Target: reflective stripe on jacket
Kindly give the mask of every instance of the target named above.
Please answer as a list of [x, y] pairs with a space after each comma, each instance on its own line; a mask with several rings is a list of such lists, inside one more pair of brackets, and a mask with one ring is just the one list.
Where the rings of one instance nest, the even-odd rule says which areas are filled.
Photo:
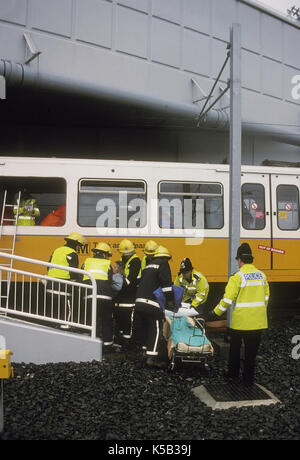
[[143, 271], [147, 264], [147, 257], [148, 256], [144, 255], [141, 261], [141, 272]]
[[[124, 280], [127, 285], [130, 285], [131, 281], [128, 278], [130, 274], [130, 262], [134, 259], [139, 259], [137, 255], [135, 254], [134, 254], [126, 261], [124, 269]], [[141, 277], [141, 267], [140, 269], [137, 278], [138, 279], [142, 278]]]
[[[173, 302], [174, 296], [172, 286], [172, 277], [170, 267], [167, 259], [162, 257], [161, 259], [157, 257], [152, 260], [145, 268], [142, 273], [141, 280], [136, 294], [136, 298], [141, 299], [147, 299], [155, 302], [158, 308], [159, 305], [155, 296], [154, 291], [160, 287], [161, 287], [162, 291], [166, 298], [167, 302]], [[152, 305], [151, 303], [148, 304]]]
[[[69, 247], [65, 246], [56, 249], [53, 253], [50, 262], [54, 264], [62, 265], [68, 267], [69, 267], [68, 256], [68, 255], [73, 253], [77, 254], [75, 250]], [[48, 271], [48, 276], [61, 279], [70, 279], [70, 273], [68, 270], [64, 270], [56, 268], [50, 268]]]
[[[111, 261], [107, 259], [97, 258], [87, 258], [84, 263], [83, 268], [83, 270], [87, 271], [93, 275], [93, 276], [96, 280], [100, 280], [107, 281], [108, 279], [108, 272], [111, 265]], [[89, 278], [86, 274], [83, 278], [83, 281], [88, 280]]]
[[184, 292], [182, 302], [192, 302], [191, 305], [196, 308], [201, 304], [203, 304], [207, 299], [209, 291], [209, 285], [206, 279], [203, 274], [193, 269], [192, 274], [192, 281], [190, 282], [184, 279], [182, 274], [178, 275], [174, 281], [174, 285], [184, 287]]
[[214, 312], [219, 316], [229, 309], [227, 321], [230, 328], [240, 330], [254, 330], [265, 329], [268, 327], [267, 316], [267, 308], [269, 297], [269, 286], [265, 275], [251, 264], [244, 264], [237, 273], [231, 276], [226, 287], [224, 296], [218, 305], [215, 307]]

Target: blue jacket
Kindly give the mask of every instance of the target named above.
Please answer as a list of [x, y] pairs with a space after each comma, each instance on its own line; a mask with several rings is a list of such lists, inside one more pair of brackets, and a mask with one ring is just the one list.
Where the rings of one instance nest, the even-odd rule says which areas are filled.
[[[179, 308], [181, 306], [182, 296], [183, 298], [184, 288], [182, 287], [173, 285], [172, 288], [174, 295], [174, 300], [175, 306]], [[166, 298], [163, 292], [161, 287], [160, 287], [153, 292], [162, 310], [165, 310]]]

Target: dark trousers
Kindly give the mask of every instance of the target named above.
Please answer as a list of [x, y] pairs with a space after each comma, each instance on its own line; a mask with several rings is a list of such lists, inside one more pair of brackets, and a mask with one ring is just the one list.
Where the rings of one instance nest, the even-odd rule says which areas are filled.
[[248, 384], [252, 384], [254, 380], [255, 365], [256, 357], [261, 340], [262, 330], [254, 330], [246, 331], [230, 329], [229, 331], [230, 341], [230, 345], [228, 365], [228, 372], [229, 376], [235, 379], [239, 377], [240, 369], [240, 353], [242, 342], [244, 342], [244, 347], [245, 353], [243, 373], [243, 379], [244, 383]]
[[134, 313], [134, 317], [138, 322], [144, 337], [143, 345], [147, 347], [146, 354], [149, 355], [158, 356], [160, 352], [162, 340], [162, 335], [163, 313], [159, 308], [150, 306], [146, 304], [138, 303], [137, 302]]
[[104, 345], [109, 345], [113, 344], [113, 304], [112, 300], [102, 299], [97, 299], [97, 308], [96, 331], [96, 336], [102, 339]]
[[120, 305], [116, 303], [114, 315], [115, 319], [116, 335], [129, 340], [132, 336], [133, 318], [133, 313], [134, 303], [120, 304], [123, 306], [118, 306]]

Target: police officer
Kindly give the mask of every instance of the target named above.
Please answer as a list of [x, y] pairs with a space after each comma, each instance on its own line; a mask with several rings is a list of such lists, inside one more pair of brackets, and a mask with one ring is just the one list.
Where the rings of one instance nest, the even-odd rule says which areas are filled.
[[139, 286], [137, 291], [137, 295], [135, 307], [135, 315], [139, 315], [140, 320], [143, 324], [147, 359], [146, 365], [160, 368], [165, 366], [165, 363], [160, 359], [159, 352], [162, 336], [162, 327], [164, 314], [157, 301], [153, 292], [160, 287], [165, 295], [168, 309], [173, 309], [174, 299], [172, 285], [171, 268], [170, 270], [169, 262], [171, 255], [168, 250], [162, 246], [158, 246], [154, 254], [152, 261], [144, 268]]
[[155, 241], [151, 240], [150, 240], [146, 242], [144, 250], [144, 255], [141, 262], [141, 269], [143, 272], [143, 270], [149, 262], [150, 263], [153, 258], [155, 251], [158, 247], [158, 245]]
[[[87, 244], [87, 239], [77, 232], [73, 232], [69, 236], [65, 238], [66, 244], [54, 250], [54, 251], [51, 255], [49, 262], [51, 263], [68, 267], [78, 268], [79, 261], [77, 252], [83, 245]], [[67, 310], [68, 312], [68, 319], [70, 318], [71, 310], [71, 304], [70, 300], [71, 294], [71, 289], [69, 285], [65, 290], [58, 281], [47, 281], [47, 293], [51, 296], [48, 302], [48, 310], [52, 305], [55, 317], [58, 313], [57, 310], [60, 303], [62, 308], [60, 309], [61, 315], [61, 319], [66, 319]], [[80, 281], [80, 275], [60, 268], [48, 268], [48, 276], [52, 277], [56, 279], [76, 281]], [[64, 301], [61, 302], [62, 297]]]
[[[97, 287], [97, 308], [96, 331], [96, 336], [102, 338], [103, 342], [104, 352], [108, 351], [112, 351], [113, 339], [113, 307], [114, 307], [112, 299], [112, 276], [113, 272], [110, 259], [109, 259], [112, 255], [112, 249], [107, 243], [99, 242], [93, 250], [94, 256], [86, 259], [82, 267], [82, 269], [92, 274], [96, 281]], [[83, 277], [83, 282], [90, 283], [90, 279], [86, 276]]]
[[252, 264], [253, 260], [252, 252], [250, 247], [247, 243], [243, 243], [238, 249], [236, 259], [240, 270], [231, 276], [226, 287], [224, 296], [220, 302], [213, 310], [208, 319], [220, 316], [228, 310], [227, 320], [229, 328], [230, 340], [230, 346], [227, 377], [233, 380], [238, 380], [240, 369], [240, 350], [242, 341], [244, 341], [245, 349], [245, 356], [243, 374], [243, 383], [248, 386], [254, 384], [255, 361], [261, 339], [262, 331], [268, 327], [267, 314], [267, 308], [269, 297], [269, 286], [265, 275]]
[[125, 339], [127, 341], [132, 338], [133, 311], [135, 302], [137, 286], [141, 275], [141, 262], [135, 252], [135, 248], [132, 242], [127, 239], [123, 239], [119, 245], [119, 251], [122, 256], [123, 273], [124, 273], [123, 285], [121, 290], [115, 299], [116, 305], [115, 313], [116, 327], [116, 331], [119, 335], [121, 340]]
[[182, 301], [184, 303], [189, 303], [191, 307], [195, 308], [200, 315], [204, 314], [203, 313], [203, 306], [207, 299], [209, 291], [209, 285], [204, 275], [200, 272], [194, 269], [191, 262], [189, 258], [185, 258], [180, 265], [180, 270], [174, 282], [174, 285], [183, 287], [184, 291]]

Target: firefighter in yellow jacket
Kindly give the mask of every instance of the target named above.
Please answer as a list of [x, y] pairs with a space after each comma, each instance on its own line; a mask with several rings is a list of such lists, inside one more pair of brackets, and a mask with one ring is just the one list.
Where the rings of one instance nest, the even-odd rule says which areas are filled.
[[203, 306], [206, 302], [209, 291], [209, 285], [204, 275], [197, 270], [193, 268], [190, 258], [185, 258], [180, 265], [180, 270], [174, 282], [174, 285], [183, 287], [184, 291], [182, 301], [183, 303], [187, 303], [191, 305], [191, 308], [194, 308], [201, 316], [203, 313]]
[[215, 308], [208, 319], [212, 319], [213, 316], [220, 317], [223, 313], [227, 312], [227, 321], [229, 329], [230, 339], [230, 345], [227, 377], [233, 380], [237, 381], [239, 377], [240, 367], [240, 350], [242, 341], [244, 341], [245, 349], [245, 356], [243, 372], [243, 383], [246, 385], [252, 385], [254, 381], [255, 361], [261, 339], [262, 331], [268, 328], [267, 313], [267, 307], [269, 299], [269, 286], [265, 274], [259, 270], [252, 264], [253, 260], [252, 252], [250, 247], [247, 243], [243, 243], [238, 249], [236, 258], [240, 270], [230, 277], [223, 298]]
[[123, 239], [119, 245], [119, 251], [122, 256], [122, 264], [124, 272], [124, 279], [122, 288], [115, 299], [116, 305], [115, 313], [116, 327], [116, 331], [123, 345], [130, 339], [132, 338], [133, 328], [133, 311], [135, 304], [136, 292], [139, 281], [141, 277], [141, 262], [139, 258], [136, 254], [134, 245], [129, 239]]
[[25, 188], [22, 193], [20, 198], [20, 202], [15, 204], [13, 208], [13, 212], [16, 219], [17, 215], [18, 217], [16, 225], [31, 226], [35, 225], [35, 221], [36, 217], [40, 216], [40, 211], [37, 204], [37, 200], [28, 193]]
[[[82, 269], [92, 274], [96, 281], [97, 287], [97, 304], [96, 327], [96, 336], [101, 338], [103, 341], [103, 352], [112, 351], [113, 339], [113, 312], [112, 289], [112, 276], [113, 272], [110, 259], [112, 255], [112, 250], [110, 246], [103, 242], [99, 242], [93, 250], [94, 256], [86, 259], [82, 267]], [[86, 276], [83, 277], [83, 282], [90, 283], [90, 279]]]
[[144, 250], [144, 255], [141, 261], [141, 271], [143, 271], [147, 264], [151, 262], [153, 260], [155, 252], [158, 247], [158, 244], [154, 241], [152, 240], [150, 240], [146, 242]]
[[78, 249], [87, 243], [87, 239], [77, 232], [73, 232], [65, 238], [66, 244], [54, 250], [48, 262], [66, 267], [66, 269], [53, 267], [48, 269], [48, 276], [54, 278], [54, 281], [47, 281], [48, 304], [47, 310], [53, 310], [54, 317], [58, 317], [58, 310], [60, 313], [60, 319], [69, 320], [71, 313], [71, 294], [72, 290], [70, 286], [65, 287], [60, 284], [59, 280], [63, 280], [80, 281], [80, 275], [68, 270], [67, 267], [78, 268], [79, 263], [77, 251]]
[[[77, 249], [88, 243], [87, 242], [87, 239], [77, 232], [73, 232], [67, 237], [65, 237], [66, 244], [54, 250], [54, 251], [51, 255], [49, 262], [51, 263], [68, 267], [78, 268], [78, 258]], [[48, 275], [54, 278], [72, 280], [78, 281], [78, 277], [75, 273], [69, 272], [71, 271], [55, 268], [49, 268]]]

